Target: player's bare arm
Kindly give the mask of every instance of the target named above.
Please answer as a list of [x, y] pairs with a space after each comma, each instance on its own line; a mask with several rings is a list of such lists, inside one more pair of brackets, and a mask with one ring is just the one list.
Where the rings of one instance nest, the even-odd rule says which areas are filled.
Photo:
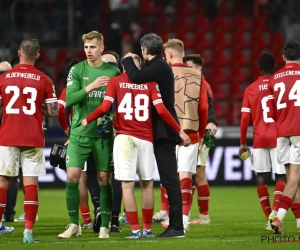
[[53, 103], [48, 103], [43, 106], [43, 114], [47, 116], [48, 117], [55, 119], [57, 119], [58, 115], [58, 106], [57, 102], [51, 102]]

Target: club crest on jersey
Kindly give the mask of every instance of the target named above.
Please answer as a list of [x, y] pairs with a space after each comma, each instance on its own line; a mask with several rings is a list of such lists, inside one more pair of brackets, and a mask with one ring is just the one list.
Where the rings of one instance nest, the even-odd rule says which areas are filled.
[[70, 157], [68, 155], [66, 158], [66, 163], [69, 163], [70, 159]]

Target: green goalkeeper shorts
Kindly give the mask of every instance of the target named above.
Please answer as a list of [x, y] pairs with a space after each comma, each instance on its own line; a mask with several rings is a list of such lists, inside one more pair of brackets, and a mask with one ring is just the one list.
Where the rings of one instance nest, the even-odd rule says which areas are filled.
[[69, 142], [66, 155], [66, 167], [74, 167], [83, 168], [84, 164], [87, 160], [88, 156], [92, 153], [95, 161], [97, 170], [100, 171], [110, 172], [113, 171], [113, 166], [112, 157], [114, 137], [113, 133], [109, 133], [103, 137], [89, 137], [74, 135], [70, 135]]

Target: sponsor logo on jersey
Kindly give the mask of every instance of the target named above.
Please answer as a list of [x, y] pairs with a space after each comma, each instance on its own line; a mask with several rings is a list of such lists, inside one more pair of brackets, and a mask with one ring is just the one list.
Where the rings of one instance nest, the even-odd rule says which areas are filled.
[[83, 80], [89, 80], [89, 77], [83, 77]]
[[104, 98], [106, 93], [106, 91], [97, 91], [96, 90], [92, 91], [89, 95], [89, 97], [102, 98]]

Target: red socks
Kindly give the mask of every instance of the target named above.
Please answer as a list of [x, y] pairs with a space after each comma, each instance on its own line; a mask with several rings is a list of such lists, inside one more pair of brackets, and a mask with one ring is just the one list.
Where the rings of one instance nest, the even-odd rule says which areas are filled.
[[38, 186], [36, 185], [28, 185], [24, 187], [25, 196], [24, 199], [24, 203], [25, 223], [25, 229], [27, 229], [32, 230], [33, 228], [38, 210], [39, 203], [38, 202]]
[[80, 210], [82, 218], [83, 218], [84, 224], [88, 224], [92, 222], [91, 219], [89, 206], [80, 206]]
[[189, 178], [185, 178], [180, 181], [180, 185], [182, 197], [182, 209], [183, 215], [184, 215], [188, 216], [190, 209], [191, 205], [192, 193], [192, 180]]
[[295, 218], [298, 219], [300, 218], [300, 203], [293, 203], [291, 207], [293, 213]]
[[162, 186], [160, 187], [161, 193], [161, 210], [166, 211], [169, 213], [169, 204], [168, 195], [166, 189]]
[[284, 181], [279, 181], [277, 182], [276, 183], [274, 193], [274, 200], [272, 208], [273, 209], [271, 210], [278, 211], [280, 200], [282, 196], [283, 191], [286, 184]]
[[152, 216], [153, 218], [154, 209], [142, 209], [142, 213], [143, 227], [144, 230], [151, 230]]
[[291, 207], [293, 202], [292, 199], [287, 196], [282, 196], [281, 199], [279, 206], [279, 208], [283, 208], [283, 209], [287, 210]]
[[262, 209], [268, 221], [269, 216], [271, 212], [270, 202], [269, 197], [268, 187], [265, 185], [261, 185], [257, 187], [257, 192], [260, 202]]
[[127, 210], [125, 213], [128, 220], [129, 225], [131, 226], [131, 230], [134, 231], [138, 230], [140, 229], [138, 216], [138, 212], [136, 211], [128, 212]]
[[200, 186], [197, 186], [198, 194], [198, 203], [199, 213], [202, 215], [208, 215], [209, 203], [210, 193], [210, 189], [208, 184]]
[[6, 207], [7, 195], [7, 189], [1, 188], [0, 189], [0, 223], [2, 219], [2, 216]]

